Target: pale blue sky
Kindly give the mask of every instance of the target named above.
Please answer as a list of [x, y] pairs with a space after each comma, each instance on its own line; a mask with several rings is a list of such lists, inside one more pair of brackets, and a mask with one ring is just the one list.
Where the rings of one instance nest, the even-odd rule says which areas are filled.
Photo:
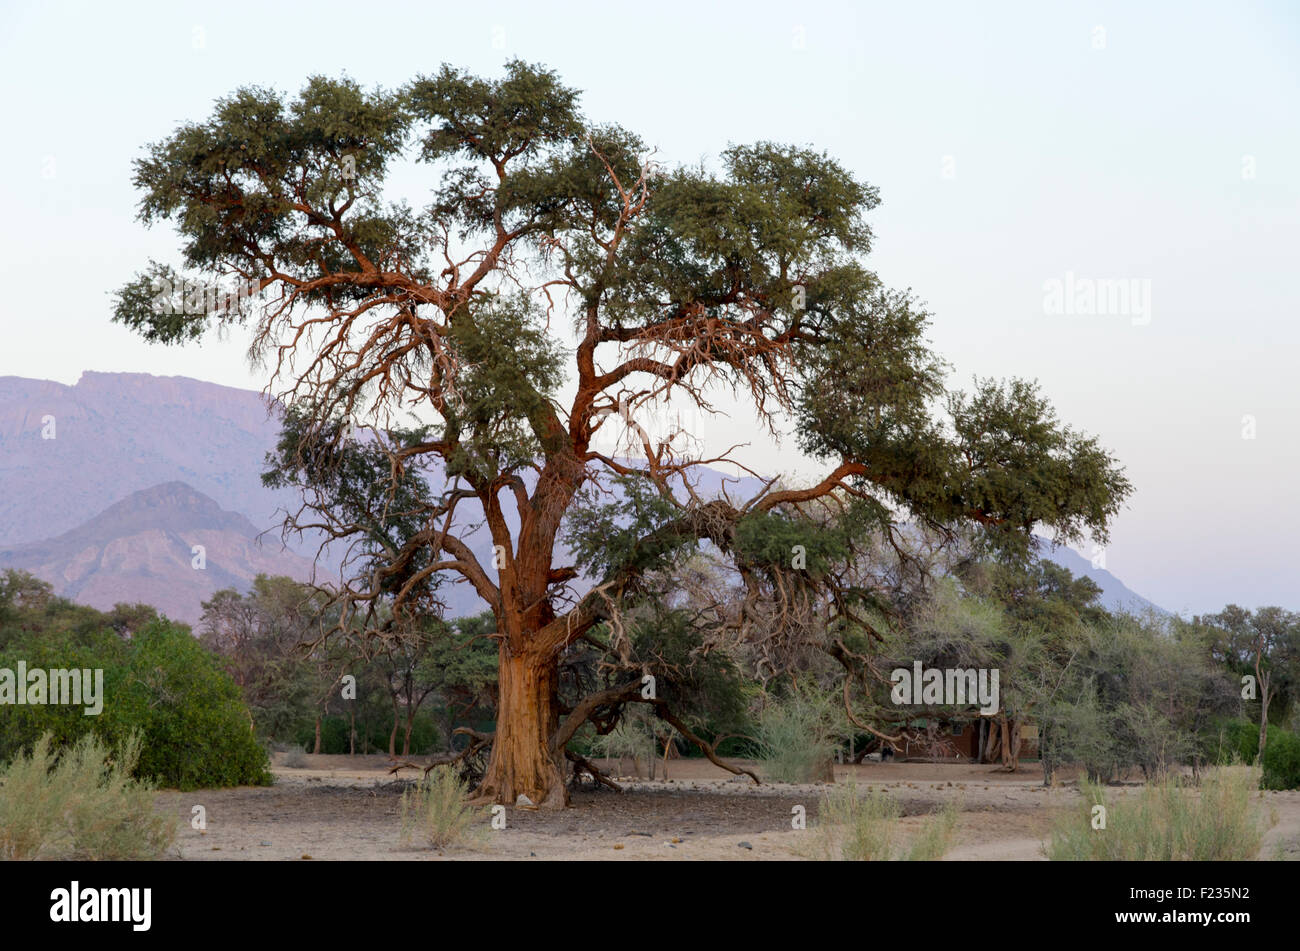
[[[147, 232], [135, 222], [130, 160], [182, 121], [206, 119], [214, 99], [250, 82], [296, 91], [309, 73], [347, 74], [367, 85], [397, 86], [446, 62], [491, 75], [512, 55], [547, 64], [582, 91], [586, 114], [635, 129], [670, 162], [708, 159], [729, 143], [768, 139], [823, 147], [882, 190], [871, 264], [891, 285], [914, 288], [936, 314], [931, 338], [964, 383], [975, 374], [1036, 376], [1067, 422], [1100, 435], [1125, 463], [1138, 490], [1116, 526], [1106, 566], [1142, 595], [1174, 610], [1213, 610], [1225, 603], [1300, 605], [1295, 549], [1300, 537], [1300, 324], [1300, 3], [751, 4], [321, 3], [193, 3], [3, 5], [0, 32], [4, 148], [0, 150], [0, 257], [6, 276], [0, 373], [72, 382], [86, 369], [177, 374], [256, 389], [265, 381], [245, 365], [240, 335], [179, 350], [151, 347], [109, 322], [110, 294], [151, 256], [168, 260], [176, 244], [165, 228]], [[1151, 318], [1044, 314], [1044, 282], [1075, 278], [1150, 280]], [[760, 441], [746, 457], [765, 469], [814, 471]], [[1256, 439], [1241, 438], [1246, 415], [1255, 417]], [[715, 432], [746, 429], [739, 417]]]

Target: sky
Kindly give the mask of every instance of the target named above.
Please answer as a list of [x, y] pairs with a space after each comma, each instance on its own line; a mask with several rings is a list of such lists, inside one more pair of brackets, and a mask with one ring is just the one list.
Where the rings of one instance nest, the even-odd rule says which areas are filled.
[[[544, 64], [581, 91], [586, 115], [637, 131], [667, 163], [709, 161], [730, 144], [769, 140], [817, 147], [881, 190], [882, 205], [869, 216], [876, 240], [866, 263], [892, 287], [911, 288], [934, 315], [929, 339], [951, 365], [954, 387], [988, 376], [1036, 378], [1065, 423], [1101, 437], [1136, 486], [1104, 552], [1105, 567], [1146, 598], [1182, 613], [1273, 603], [1299, 610], [1300, 313], [1300, 3], [590, 3], [223, 3], [60, 4], [0, 3], [0, 129], [0, 262], [9, 296], [0, 308], [0, 374], [74, 382], [84, 370], [149, 372], [261, 390], [266, 374], [246, 361], [247, 338], [237, 331], [178, 349], [148, 344], [110, 321], [112, 293], [153, 258], [175, 261], [178, 242], [166, 225], [147, 230], [137, 221], [131, 162], [183, 122], [206, 120], [216, 99], [245, 84], [296, 92], [310, 74], [347, 75], [367, 86], [396, 87], [445, 63], [492, 77], [513, 57]], [[728, 419], [700, 425], [704, 441], [749, 439], [740, 457], [762, 471], [816, 477], [791, 440], [765, 441], [739, 404]], [[416, 203], [423, 182], [403, 179]]]

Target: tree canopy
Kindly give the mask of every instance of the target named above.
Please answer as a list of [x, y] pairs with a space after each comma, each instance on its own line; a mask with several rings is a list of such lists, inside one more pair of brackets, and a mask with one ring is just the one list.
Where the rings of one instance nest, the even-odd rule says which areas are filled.
[[[909, 526], [948, 539], [973, 528], [979, 540], [1003, 550], [1026, 551], [1031, 530], [1100, 541], [1131, 487], [1113, 457], [1094, 439], [1061, 423], [1034, 382], [977, 380], [970, 393], [949, 389], [944, 364], [924, 339], [930, 316], [912, 294], [890, 289], [863, 263], [873, 237], [865, 217], [879, 202], [877, 190], [816, 149], [761, 142], [727, 148], [714, 168], [660, 163], [638, 135], [614, 124], [588, 120], [554, 71], [513, 60], [499, 79], [477, 78], [449, 66], [395, 90], [363, 90], [355, 81], [313, 76], [295, 98], [262, 88], [237, 89], [204, 122], [188, 123], [150, 147], [136, 167], [141, 220], [171, 223], [181, 238], [181, 266], [214, 283], [259, 291], [204, 297], [212, 306], [192, 307], [174, 288], [193, 286], [171, 265], [153, 262], [118, 294], [115, 319], [164, 344], [193, 341], [214, 325], [245, 323], [271, 369], [268, 389], [289, 407], [292, 419], [272, 464], [272, 478], [309, 490], [308, 507], [289, 519], [360, 545], [359, 570], [345, 591], [352, 605], [388, 604], [399, 620], [404, 612], [432, 610], [440, 577], [471, 584], [495, 618], [502, 692], [491, 764], [480, 793], [501, 802], [562, 803], [562, 741], [577, 729], [560, 715], [590, 717], [599, 706], [559, 702], [557, 669], [562, 652], [599, 626], [619, 620], [701, 543], [727, 557], [756, 606], [792, 594], [830, 606], [819, 628], [841, 633], [869, 628], [879, 598], [861, 561]], [[748, 499], [697, 492], [702, 466], [744, 473], [728, 448], [696, 452], [688, 433], [648, 432], [637, 422], [668, 401], [719, 411], [719, 400], [738, 398], [775, 434], [792, 424], [798, 449], [826, 465], [823, 477], [804, 486], [765, 477]], [[608, 545], [590, 536], [575, 546], [578, 559], [556, 562], [566, 516], [602, 525]], [[398, 165], [427, 171], [427, 192], [400, 198], [389, 193]], [[725, 620], [742, 637], [789, 616], [747, 609]], [[634, 454], [601, 452], [597, 434], [623, 428]], [[487, 559], [467, 544], [472, 525], [482, 522], [492, 538]], [[633, 698], [635, 680], [604, 702]], [[619, 518], [594, 515], [603, 496]], [[805, 568], [793, 547], [819, 555]]]

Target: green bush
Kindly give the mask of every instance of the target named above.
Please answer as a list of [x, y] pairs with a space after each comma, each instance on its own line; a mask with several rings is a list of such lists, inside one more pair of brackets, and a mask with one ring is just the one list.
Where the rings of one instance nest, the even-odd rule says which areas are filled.
[[111, 737], [139, 729], [143, 739], [139, 774], [154, 777], [164, 785], [183, 790], [219, 786], [270, 784], [268, 751], [256, 740], [251, 716], [234, 682], [217, 664], [216, 660], [187, 631], [159, 621], [136, 634], [118, 690], [110, 695], [104, 712], [105, 728]]
[[1262, 762], [1263, 771], [1262, 788], [1273, 790], [1295, 789], [1300, 788], [1300, 735], [1288, 731], [1278, 730], [1275, 734], [1270, 728]]
[[0, 859], [131, 860], [157, 858], [175, 838], [175, 820], [154, 812], [152, 785], [130, 778], [141, 749], [138, 735], [129, 736], [113, 757], [95, 734], [87, 733], [60, 755], [53, 753], [50, 734], [40, 736], [28, 754], [20, 753], [0, 774]]
[[[1300, 735], [1269, 724], [1264, 755], [1261, 764], [1263, 771], [1261, 788], [1276, 790], [1300, 788]], [[1235, 763], [1254, 764], [1258, 755], [1259, 725], [1247, 719], [1240, 718], [1220, 722], [1216, 729], [1217, 735], [1212, 744], [1213, 760], [1221, 765]]]
[[[1259, 734], [1259, 725], [1244, 718], [1234, 718], [1220, 721], [1213, 729], [1211, 739], [1212, 761], [1220, 765], [1243, 764], [1253, 764], [1258, 754]], [[1270, 727], [1268, 733], [1270, 741], [1274, 734], [1274, 728]]]
[[32, 629], [10, 638], [0, 658], [0, 667], [15, 669], [21, 660], [30, 668], [80, 668], [103, 671], [102, 711], [96, 716], [86, 716], [84, 705], [39, 704], [5, 707], [0, 720], [0, 762], [7, 761], [48, 735], [52, 750], [67, 749], [92, 732], [108, 744], [123, 746], [132, 734], [139, 734], [141, 744], [135, 774], [178, 789], [270, 783], [269, 757], [252, 733], [250, 715], [234, 682], [186, 629], [163, 620], [149, 623], [128, 640], [102, 628], [98, 632]]

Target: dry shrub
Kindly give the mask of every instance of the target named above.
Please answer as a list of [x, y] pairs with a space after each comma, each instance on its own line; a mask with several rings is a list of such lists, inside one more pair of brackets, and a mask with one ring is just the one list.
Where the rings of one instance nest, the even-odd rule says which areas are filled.
[[130, 777], [140, 755], [140, 737], [132, 733], [114, 757], [94, 733], [83, 735], [72, 747], [57, 755], [52, 751], [50, 734], [43, 735], [28, 754], [19, 754], [0, 774], [0, 859], [125, 860], [159, 857], [175, 838], [175, 820], [154, 812], [154, 784]]
[[813, 848], [815, 858], [833, 860], [868, 861], [906, 860], [911, 861], [932, 861], [941, 858], [951, 847], [955, 838], [958, 815], [957, 805], [950, 802], [924, 821], [908, 848], [901, 843], [901, 807], [897, 799], [885, 793], [872, 790], [861, 793], [851, 784], [828, 791], [820, 804]]
[[[1084, 782], [1082, 807], [1058, 823], [1044, 851], [1052, 860], [1197, 861], [1227, 861], [1257, 859], [1265, 832], [1271, 823], [1257, 803], [1261, 769], [1251, 766], [1222, 766], [1207, 771], [1198, 789], [1174, 778], [1147, 785], [1135, 799], [1108, 803], [1105, 788], [1092, 782]], [[1093, 829], [1094, 806], [1105, 807], [1105, 828]]]
[[466, 801], [469, 791], [452, 767], [439, 766], [417, 784], [404, 792], [401, 801], [402, 841], [406, 843], [418, 838], [434, 849], [442, 849], [471, 841], [473, 827], [486, 817], [486, 810], [468, 805]]

